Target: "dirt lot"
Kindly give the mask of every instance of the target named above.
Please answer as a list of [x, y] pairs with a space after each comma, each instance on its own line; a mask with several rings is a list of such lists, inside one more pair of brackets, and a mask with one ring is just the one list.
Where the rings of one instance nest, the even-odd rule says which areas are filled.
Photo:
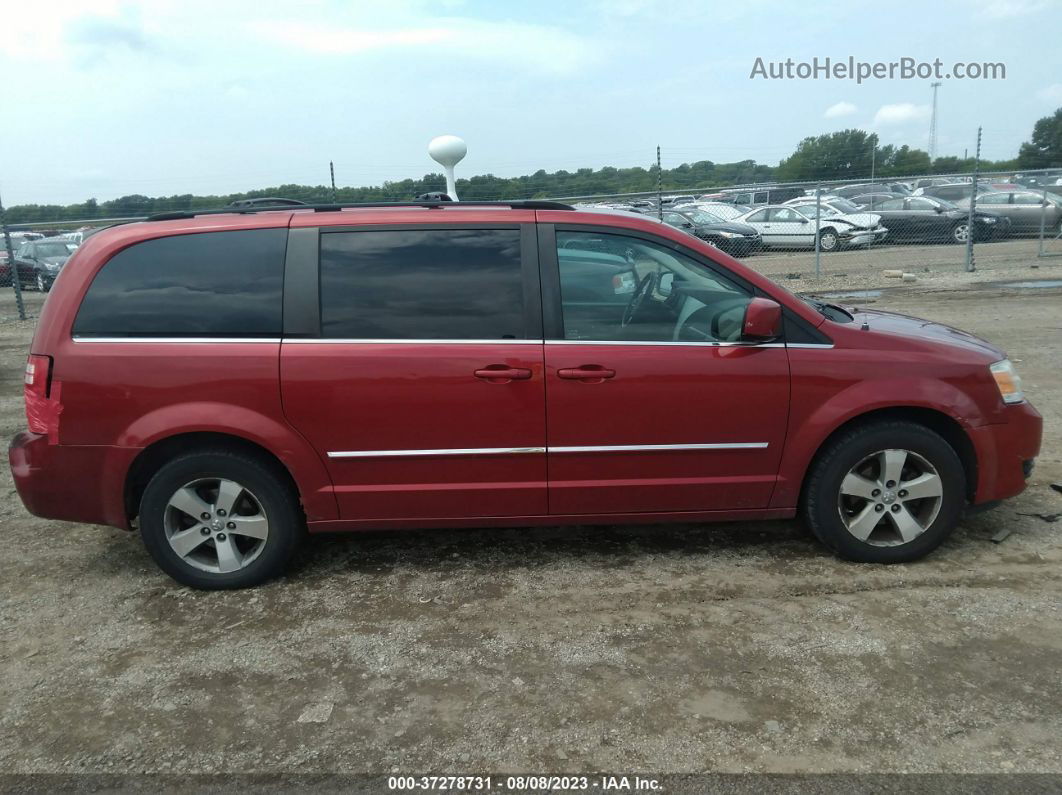
[[[829, 557], [796, 522], [738, 525], [413, 532], [312, 539], [289, 578], [249, 592], [199, 593], [178, 587], [155, 569], [135, 535], [32, 518], [21, 509], [6, 467], [0, 468], [0, 530], [4, 538], [0, 585], [0, 771], [496, 772], [501, 771], [1062, 771], [1062, 690], [1058, 683], [1062, 642], [1062, 525], [1020, 514], [1062, 512], [1062, 496], [1047, 487], [1062, 480], [1062, 290], [1000, 290], [992, 280], [1060, 277], [1062, 265], [1024, 259], [967, 280], [952, 273], [926, 273], [920, 282], [881, 296], [876, 305], [941, 320], [987, 336], [1008, 349], [1046, 421], [1044, 451], [1027, 493], [993, 511], [969, 517], [944, 548], [922, 563], [885, 568], [844, 563]], [[19, 383], [33, 321], [17, 324], [9, 291], [0, 304], [0, 431], [8, 437], [23, 425]], [[808, 282], [806, 268], [797, 289], [893, 285], [868, 271], [859, 280]], [[1014, 533], [998, 546], [988, 539], [1004, 527]]]

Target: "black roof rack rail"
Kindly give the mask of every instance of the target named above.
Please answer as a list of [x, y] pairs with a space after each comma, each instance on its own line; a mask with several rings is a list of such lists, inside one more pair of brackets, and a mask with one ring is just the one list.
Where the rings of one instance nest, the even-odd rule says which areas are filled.
[[213, 209], [165, 212], [148, 216], [145, 221], [156, 221], [190, 219], [199, 216], [223, 214], [249, 214], [262, 212], [291, 211], [336, 212], [348, 209], [369, 208], [378, 208], [382, 209], [412, 207], [447, 209], [466, 207], [508, 207], [513, 209], [558, 210], [575, 211], [573, 206], [558, 202], [542, 200], [516, 200], [512, 201], [425, 201], [313, 204], [289, 206], [266, 206], [232, 207]]

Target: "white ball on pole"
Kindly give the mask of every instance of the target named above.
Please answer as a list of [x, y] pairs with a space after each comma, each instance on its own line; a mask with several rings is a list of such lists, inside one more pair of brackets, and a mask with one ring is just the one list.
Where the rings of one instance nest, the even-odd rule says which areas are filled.
[[457, 136], [449, 135], [442, 135], [432, 139], [428, 146], [428, 152], [431, 158], [443, 166], [445, 172], [447, 185], [447, 193], [454, 201], [458, 200], [455, 183], [454, 170], [455, 165], [463, 159], [468, 151], [465, 141]]

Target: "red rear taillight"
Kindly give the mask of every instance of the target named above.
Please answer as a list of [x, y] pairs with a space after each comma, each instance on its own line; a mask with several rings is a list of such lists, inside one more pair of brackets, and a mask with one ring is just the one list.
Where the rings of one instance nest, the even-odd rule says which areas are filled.
[[52, 441], [57, 441], [58, 429], [58, 418], [61, 411], [58, 384], [50, 384], [51, 359], [47, 356], [30, 354], [27, 360], [24, 383], [25, 408], [29, 430], [36, 433], [47, 434]]

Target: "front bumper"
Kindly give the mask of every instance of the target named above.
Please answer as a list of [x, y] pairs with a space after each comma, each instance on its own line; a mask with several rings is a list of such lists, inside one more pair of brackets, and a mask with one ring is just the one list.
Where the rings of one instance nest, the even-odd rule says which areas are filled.
[[978, 504], [1014, 497], [1025, 489], [1027, 476], [1031, 473], [1033, 462], [1040, 451], [1043, 421], [1042, 417], [1028, 401], [1006, 407], [1007, 419], [1005, 423], [982, 426], [972, 429], [969, 435], [974, 446], [977, 460], [977, 481], [973, 503]]
[[843, 244], [847, 246], [858, 246], [869, 245], [880, 242], [885, 239], [888, 233], [887, 228], [880, 226], [872, 230], [858, 230], [847, 233], [840, 236]]
[[107, 446], [78, 446], [50, 444], [46, 435], [24, 431], [12, 438], [9, 448], [9, 462], [13, 479], [20, 498], [29, 512], [43, 518], [108, 525], [128, 529], [129, 523], [124, 504], [124, 479], [139, 449]]

